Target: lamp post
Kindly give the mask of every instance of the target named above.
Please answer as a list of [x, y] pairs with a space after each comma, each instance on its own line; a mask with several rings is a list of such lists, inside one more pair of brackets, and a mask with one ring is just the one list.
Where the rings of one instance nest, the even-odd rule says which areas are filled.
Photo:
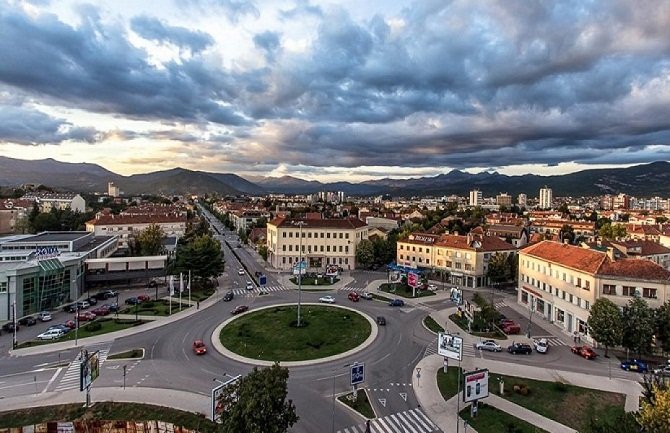
[[[335, 433], [335, 380], [337, 376], [335, 373], [340, 369], [334, 369], [333, 372], [332, 394], [332, 416], [331, 433]], [[352, 364], [346, 364], [341, 368], [345, 368], [350, 366]]]
[[531, 296], [530, 301], [530, 307], [529, 320], [527, 330], [527, 336], [529, 339], [531, 335], [532, 321], [532, 317], [534, 309], [535, 302], [535, 298]]
[[297, 319], [297, 328], [301, 327], [301, 291], [302, 269], [302, 229], [303, 225], [306, 225], [306, 222], [302, 221], [297, 221], [292, 224], [299, 226], [299, 251], [298, 274], [298, 296]]

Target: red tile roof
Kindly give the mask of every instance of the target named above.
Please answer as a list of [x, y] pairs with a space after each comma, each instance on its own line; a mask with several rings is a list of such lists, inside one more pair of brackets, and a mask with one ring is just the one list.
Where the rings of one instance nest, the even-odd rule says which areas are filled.
[[621, 259], [614, 262], [607, 260], [601, 267], [598, 274], [602, 276], [608, 276], [621, 277], [645, 280], [661, 280], [670, 281], [670, 272], [661, 266], [649, 260], [631, 259]]
[[297, 223], [301, 222], [304, 223], [303, 229], [321, 229], [325, 228], [334, 229], [355, 229], [367, 226], [364, 222], [356, 218], [334, 219], [299, 219], [278, 217], [267, 223], [277, 227], [288, 228], [298, 228]]
[[557, 263], [563, 266], [584, 272], [595, 274], [604, 261], [608, 256], [604, 253], [585, 248], [545, 240], [541, 242], [528, 246], [521, 250], [521, 253], [551, 262]]

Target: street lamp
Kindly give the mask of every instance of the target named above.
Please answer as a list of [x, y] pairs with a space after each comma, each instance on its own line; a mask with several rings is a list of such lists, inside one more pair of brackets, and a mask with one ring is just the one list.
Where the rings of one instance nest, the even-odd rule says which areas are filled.
[[532, 317], [534, 309], [535, 302], [535, 298], [531, 296], [530, 299], [530, 307], [529, 320], [527, 330], [527, 336], [529, 339], [531, 335], [532, 321]]
[[298, 274], [298, 296], [297, 319], [297, 328], [301, 327], [301, 291], [302, 269], [302, 265], [303, 261], [302, 256], [302, 227], [307, 224], [305, 221], [297, 221], [292, 224], [299, 226], [299, 251]]
[[[340, 369], [336, 369], [331, 373], [333, 373], [332, 394], [332, 418], [331, 433], [335, 433], [335, 380], [337, 376], [335, 373]], [[350, 366], [352, 364], [346, 364], [341, 368], [345, 368]]]

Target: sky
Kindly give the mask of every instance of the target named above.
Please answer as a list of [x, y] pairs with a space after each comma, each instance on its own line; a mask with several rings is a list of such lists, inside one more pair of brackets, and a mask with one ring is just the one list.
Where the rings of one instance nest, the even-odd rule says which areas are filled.
[[570, 1], [494, 0], [340, 1], [292, 0], [123, 0], [84, 2], [65, 0], [0, 0], [0, 155], [25, 159], [53, 158], [65, 162], [91, 162], [125, 175], [177, 167], [250, 176], [293, 176], [311, 180], [356, 182], [375, 178], [432, 176], [456, 169], [471, 172], [493, 170], [506, 174], [561, 174], [589, 168], [617, 167], [670, 159], [670, 3], [666, 0], [582, 0]]

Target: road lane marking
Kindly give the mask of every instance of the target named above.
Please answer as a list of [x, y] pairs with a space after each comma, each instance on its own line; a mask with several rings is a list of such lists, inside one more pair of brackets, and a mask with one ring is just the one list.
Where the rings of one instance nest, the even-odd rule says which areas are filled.
[[48, 388], [54, 381], [63, 369], [61, 366], [60, 368], [58, 368], [54, 374], [48, 382], [44, 389], [42, 390], [41, 394], [44, 394], [47, 390]]

